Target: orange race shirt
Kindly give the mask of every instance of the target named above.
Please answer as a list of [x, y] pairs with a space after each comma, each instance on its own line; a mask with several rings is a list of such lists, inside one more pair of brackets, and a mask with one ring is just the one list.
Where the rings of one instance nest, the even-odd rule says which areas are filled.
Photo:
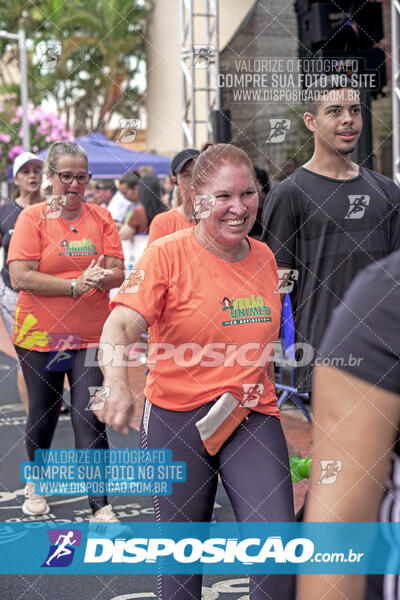
[[[82, 210], [78, 219], [72, 223], [54, 215], [46, 216], [48, 212], [46, 201], [27, 208], [22, 211], [16, 223], [8, 254], [8, 263], [15, 260], [39, 260], [39, 272], [67, 279], [77, 278], [89, 265], [93, 259], [97, 259], [102, 254], [123, 259], [123, 253], [120, 238], [111, 215], [107, 209], [94, 204], [82, 203]], [[17, 346], [42, 352], [58, 349], [69, 349], [87, 347], [98, 343], [104, 323], [109, 313], [108, 300], [108, 292], [93, 289], [75, 299], [68, 296], [47, 296], [21, 291], [18, 297], [14, 326], [13, 341]]]
[[191, 221], [184, 216], [177, 209], [173, 209], [166, 212], [160, 213], [153, 218], [149, 230], [148, 244], [165, 236], [181, 230], [186, 229], [195, 225], [195, 223]]
[[248, 238], [251, 248], [249, 255], [242, 262], [230, 263], [219, 258], [200, 245], [191, 228], [160, 239], [147, 248], [137, 262], [133, 271], [113, 300], [112, 306], [120, 304], [130, 307], [142, 315], [150, 326], [151, 350], [148, 360], [150, 368], [145, 391], [150, 402], [166, 409], [181, 411], [191, 410], [229, 391], [255, 411], [280, 417], [273, 383], [267, 378], [267, 371], [279, 333], [281, 306], [280, 296], [277, 292], [278, 276], [274, 255], [264, 243]]

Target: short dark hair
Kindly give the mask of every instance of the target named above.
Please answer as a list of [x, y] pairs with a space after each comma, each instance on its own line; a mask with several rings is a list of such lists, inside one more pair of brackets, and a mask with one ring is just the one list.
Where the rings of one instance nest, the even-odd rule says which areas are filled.
[[269, 175], [264, 169], [254, 166], [254, 170], [256, 175], [257, 180], [259, 183], [262, 191], [266, 194], [270, 191], [270, 186]]
[[127, 173], [120, 179], [120, 184], [126, 184], [129, 188], [133, 188], [139, 184], [140, 176], [140, 174], [136, 171], [131, 171]]
[[114, 180], [110, 179], [96, 179], [95, 182], [95, 187], [98, 188], [103, 189], [107, 189], [111, 190], [113, 194], [115, 194], [117, 190]]
[[324, 99], [324, 96], [332, 90], [345, 89], [350, 88], [359, 93], [360, 91], [359, 87], [354, 85], [353, 81], [344, 73], [329, 75], [322, 75], [311, 85], [307, 88], [306, 111], [316, 115], [318, 111], [319, 106]]

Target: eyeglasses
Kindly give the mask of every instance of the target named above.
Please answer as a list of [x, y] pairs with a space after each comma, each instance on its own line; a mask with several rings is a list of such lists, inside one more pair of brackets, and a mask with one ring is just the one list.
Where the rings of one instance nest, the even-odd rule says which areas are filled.
[[90, 179], [91, 179], [92, 175], [91, 173], [82, 173], [77, 175], [73, 175], [73, 173], [67, 172], [54, 172], [59, 178], [60, 182], [66, 185], [71, 184], [75, 178], [80, 185], [89, 183]]

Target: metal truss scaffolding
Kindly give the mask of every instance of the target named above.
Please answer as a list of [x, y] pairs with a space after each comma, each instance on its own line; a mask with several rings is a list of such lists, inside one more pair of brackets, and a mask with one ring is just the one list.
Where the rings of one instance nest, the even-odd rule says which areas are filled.
[[393, 110], [393, 131], [392, 136], [393, 158], [393, 179], [400, 187], [400, 133], [399, 129], [400, 125], [400, 47], [400, 4], [399, 0], [392, 0], [391, 18], [392, 30], [392, 88]]
[[211, 118], [212, 110], [220, 110], [220, 97], [218, 90], [219, 56], [218, 11], [218, 0], [180, 0], [180, 15], [181, 35], [180, 39], [181, 53], [181, 66], [183, 78], [182, 85], [182, 108], [183, 147], [197, 147], [197, 143], [206, 141], [212, 135], [212, 122]]

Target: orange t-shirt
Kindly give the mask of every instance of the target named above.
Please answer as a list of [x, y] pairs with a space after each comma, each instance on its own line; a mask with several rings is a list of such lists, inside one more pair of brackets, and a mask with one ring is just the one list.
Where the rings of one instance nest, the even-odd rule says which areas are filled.
[[181, 411], [192, 410], [216, 398], [225, 392], [232, 392], [239, 401], [252, 389], [258, 396], [253, 410], [279, 417], [273, 382], [267, 378], [267, 370], [279, 332], [281, 309], [280, 294], [276, 293], [278, 278], [277, 267], [273, 254], [265, 244], [248, 238], [251, 248], [249, 255], [243, 261], [232, 263], [220, 259], [201, 245], [190, 228], [162, 238], [147, 248], [137, 262], [130, 276], [113, 300], [112, 306], [119, 304], [127, 306], [141, 314], [149, 324], [152, 343], [148, 363], [151, 367], [147, 380], [145, 393], [150, 402], [166, 409]]
[[165, 236], [181, 230], [186, 229], [195, 225], [195, 223], [189, 220], [176, 209], [173, 209], [166, 212], [160, 213], [154, 217], [150, 225], [148, 243], [149, 244]]
[[[24, 209], [17, 220], [8, 253], [8, 263], [15, 260], [39, 260], [39, 272], [67, 279], [77, 278], [89, 265], [93, 259], [97, 259], [101, 254], [124, 259], [120, 238], [112, 217], [108, 210], [95, 204], [82, 203], [82, 210], [78, 219], [72, 223], [61, 218], [44, 218], [46, 201]], [[13, 342], [20, 347], [45, 352], [57, 349], [83, 348], [98, 343], [104, 323], [109, 313], [109, 292], [92, 289], [75, 299], [68, 296], [47, 296], [21, 291], [18, 297], [14, 326]]]

